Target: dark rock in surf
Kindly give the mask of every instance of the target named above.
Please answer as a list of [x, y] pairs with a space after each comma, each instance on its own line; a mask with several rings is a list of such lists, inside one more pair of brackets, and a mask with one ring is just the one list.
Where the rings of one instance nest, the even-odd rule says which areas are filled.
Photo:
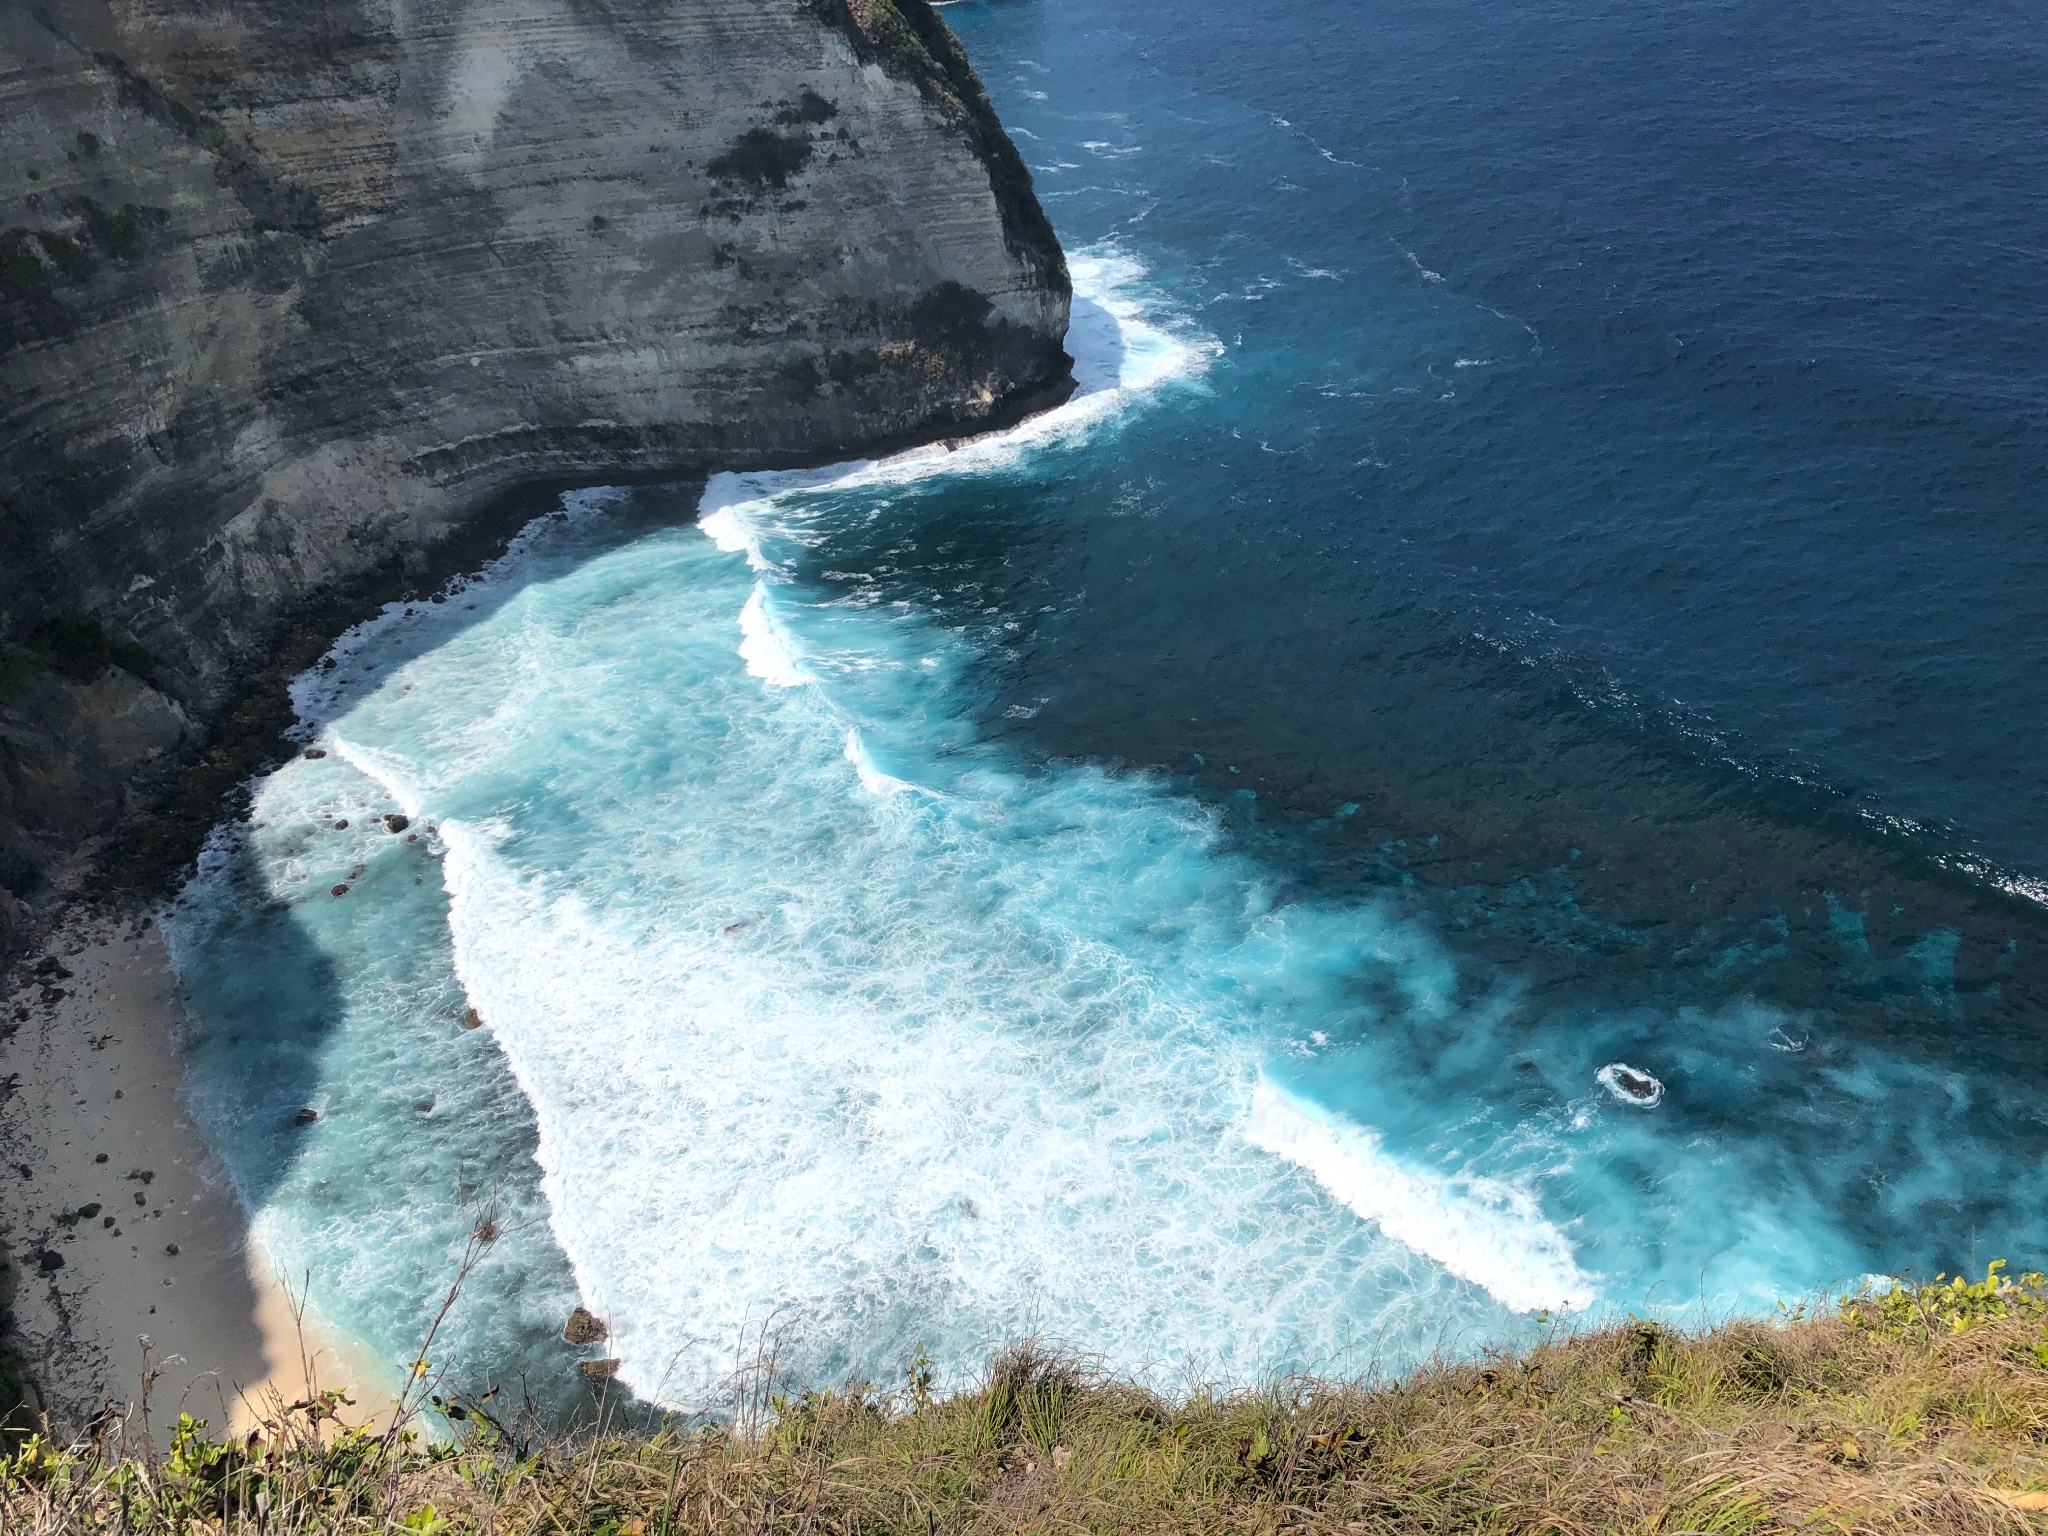
[[1595, 1078], [1617, 1099], [1634, 1107], [1653, 1108], [1660, 1102], [1664, 1092], [1664, 1085], [1650, 1073], [1618, 1061], [1600, 1069]]
[[305, 1107], [296, 1112], [292, 1120], [293, 1125], [303, 1127], [317, 1122], [320, 1118], [320, 1114], [317, 1109], [310, 1107]]
[[324, 759], [328, 753], [323, 749], [315, 747], [306, 749], [303, 756], [308, 759], [315, 760]]
[[579, 1305], [569, 1317], [563, 1331], [563, 1338], [568, 1343], [581, 1346], [601, 1342], [610, 1337], [607, 1323]]
[[579, 1362], [578, 1369], [587, 1379], [597, 1383], [608, 1382], [617, 1376], [624, 1362], [618, 1358], [603, 1359]]
[[480, 1013], [476, 1008], [471, 1007], [464, 1010], [460, 1017], [461, 1027], [466, 1030], [474, 1030], [482, 1027], [483, 1021]]
[[349, 893], [350, 889], [349, 885], [345, 883], [340, 883], [332, 887], [330, 893], [332, 897], [342, 897]]
[[405, 832], [410, 824], [408, 816], [397, 813], [387, 814], [383, 819], [389, 831], [394, 834]]

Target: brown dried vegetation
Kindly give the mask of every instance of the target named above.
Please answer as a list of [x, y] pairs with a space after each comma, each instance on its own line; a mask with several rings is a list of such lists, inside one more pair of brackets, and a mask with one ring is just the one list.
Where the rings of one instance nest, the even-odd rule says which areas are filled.
[[2048, 1531], [2048, 1323], [2037, 1276], [2013, 1283], [1993, 1271], [1984, 1282], [1913, 1288], [1770, 1324], [1739, 1322], [1687, 1334], [1646, 1322], [1557, 1336], [1526, 1353], [1432, 1366], [1402, 1380], [1354, 1386], [1299, 1378], [1169, 1400], [1103, 1375], [1078, 1358], [1030, 1344], [1001, 1356], [975, 1390], [935, 1399], [925, 1361], [912, 1366], [901, 1389], [776, 1395], [766, 1367], [741, 1378], [727, 1419], [521, 1446], [482, 1401], [443, 1403], [451, 1437], [439, 1442], [391, 1432], [333, 1431], [329, 1402], [278, 1407], [263, 1434], [223, 1447], [187, 1421], [169, 1457], [153, 1456], [113, 1425], [94, 1443], [67, 1448], [32, 1438], [0, 1469], [0, 1529], [27, 1536], [61, 1532], [480, 1532], [668, 1536], [672, 1533], [1184, 1532], [1302, 1533], [1972, 1533]]

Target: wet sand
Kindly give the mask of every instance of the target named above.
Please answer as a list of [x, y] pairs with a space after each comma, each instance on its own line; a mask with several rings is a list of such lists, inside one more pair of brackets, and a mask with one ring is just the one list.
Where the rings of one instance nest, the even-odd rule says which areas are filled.
[[346, 1388], [359, 1404], [351, 1419], [385, 1405], [391, 1372], [309, 1314], [302, 1318], [250, 1234], [231, 1185], [179, 1102], [183, 1011], [161, 937], [146, 916], [75, 917], [18, 970], [0, 1012], [0, 1236], [14, 1269], [17, 1340], [49, 1414], [64, 1431], [77, 1432], [111, 1401], [139, 1416], [145, 1368], [158, 1372], [149, 1393], [149, 1420], [157, 1434], [181, 1412], [244, 1430], [263, 1412], [323, 1388]]

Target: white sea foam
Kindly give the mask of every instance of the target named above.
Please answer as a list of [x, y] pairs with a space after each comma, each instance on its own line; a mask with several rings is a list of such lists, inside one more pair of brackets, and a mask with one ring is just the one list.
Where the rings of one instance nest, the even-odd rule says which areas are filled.
[[326, 728], [342, 756], [440, 828], [456, 971], [534, 1109], [550, 1221], [588, 1305], [610, 1317], [627, 1384], [666, 1402], [711, 1401], [749, 1327], [787, 1316], [797, 1356], [816, 1372], [888, 1369], [922, 1340], [958, 1372], [1000, 1333], [1041, 1325], [1138, 1371], [1195, 1361], [1239, 1376], [1279, 1360], [1337, 1362], [1419, 1306], [1438, 1318], [1483, 1315], [1424, 1247], [1379, 1241], [1345, 1206], [1308, 1196], [1296, 1160], [1269, 1156], [1240, 1134], [1268, 1038], [1305, 999], [1330, 1019], [1359, 971], [1385, 971], [1415, 1007], [1442, 1009], [1442, 961], [1367, 910], [1336, 918], [1268, 909], [1249, 870], [1216, 853], [1210, 816], [1149, 784], [1079, 768], [1020, 778], [974, 747], [945, 698], [964, 643], [902, 619], [808, 597], [796, 576], [827, 492], [894, 487], [933, 473], [996, 470], [1097, 426], [1140, 390], [1197, 369], [1203, 349], [1144, 321], [1127, 291], [1090, 282], [1130, 268], [1081, 260], [1076, 400], [1021, 427], [958, 447], [796, 475], [716, 476], [704, 496], [703, 545], [643, 544], [514, 594], [503, 613], [413, 663]]
[[[1580, 1175], [1573, 1157], [1627, 1114], [1591, 1094], [1550, 1125], [1478, 1108], [1441, 1120], [1427, 1094], [1501, 1059], [1492, 1012], [1458, 1003], [1454, 968], [1426, 936], [1369, 908], [1276, 903], [1255, 867], [1222, 850], [1212, 814], [1146, 780], [1069, 766], [1022, 774], [974, 735], [969, 640], [809, 576], [815, 548], [930, 475], [1028, 470], [1028, 456], [1084, 440], [1152, 386], [1198, 373], [1209, 347], [1144, 318], [1139, 273], [1113, 258], [1077, 260], [1077, 396], [1059, 411], [961, 446], [794, 474], [714, 476], [697, 524], [477, 589], [466, 621], [434, 609], [368, 634], [307, 697], [334, 759], [286, 771], [278, 786], [347, 768], [368, 777], [354, 795], [439, 825], [452, 967], [532, 1109], [548, 1222], [585, 1304], [609, 1318], [628, 1386], [667, 1403], [712, 1403], [751, 1331], [785, 1320], [790, 1364], [817, 1380], [892, 1373], [924, 1343], [956, 1380], [1003, 1334], [1038, 1328], [1143, 1374], [1193, 1366], [1240, 1379], [1280, 1363], [1362, 1369], [1470, 1326], [1498, 1336], [1513, 1310], [1593, 1304], [1599, 1259], [1545, 1211]], [[1266, 1065], [1308, 1053], [1342, 1090], [1343, 1114], [1269, 1083]], [[361, 1003], [366, 1043], [404, 994], [381, 979]], [[339, 956], [356, 942], [352, 904], [315, 905]], [[304, 899], [280, 843], [280, 898]], [[1439, 1034], [1425, 1067], [1403, 1054]]]
[[[1443, 1289], [1399, 1247], [1371, 1244], [1342, 1209], [1303, 1203], [1287, 1164], [1260, 1156], [1236, 1134], [1261, 1047], [1245, 1004], [1211, 1004], [1219, 963], [1238, 992], [1286, 994], [1329, 964], [1319, 936], [1269, 917], [1236, 943], [1245, 873], [1211, 855], [1204, 821], [1152, 789], [1083, 770], [1040, 785], [977, 769], [969, 798], [884, 797], [863, 817], [826, 749], [829, 703], [810, 688], [721, 743], [722, 783], [683, 768], [661, 826], [585, 826], [604, 867], [561, 868], [458, 816], [441, 818], [458, 971], [535, 1107], [550, 1217], [588, 1304], [610, 1317], [629, 1386], [667, 1402], [712, 1400], [748, 1327], [786, 1316], [796, 1359], [813, 1372], [884, 1367], [923, 1341], [956, 1373], [994, 1336], [1040, 1324], [1137, 1370], [1195, 1357], [1239, 1376], [1275, 1358], [1337, 1358], [1351, 1339]], [[1378, 928], [1349, 932], [1350, 965], [1370, 964]], [[1469, 1304], [1438, 1295], [1447, 1315], [1471, 1314]], [[720, 714], [739, 697], [717, 688]]]
[[358, 669], [363, 654], [389, 639], [396, 629], [436, 615], [445, 621], [474, 608], [473, 599], [511, 576], [556, 538], [582, 528], [612, 511], [626, 492], [615, 487], [595, 487], [564, 493], [555, 512], [533, 520], [510, 540], [502, 554], [475, 571], [449, 579], [433, 597], [386, 602], [377, 614], [341, 633], [316, 664], [294, 678], [286, 689], [298, 722], [287, 734], [309, 741], [322, 723], [345, 707], [348, 699], [376, 681]]
[[765, 586], [757, 581], [740, 613], [738, 623], [742, 638], [737, 649], [749, 673], [774, 687], [798, 687], [814, 680], [797, 662], [786, 638], [778, 630], [768, 611], [768, 598]]
[[1489, 1178], [1455, 1179], [1409, 1167], [1386, 1153], [1381, 1136], [1260, 1083], [1254, 1094], [1244, 1134], [1252, 1144], [1306, 1169], [1329, 1194], [1398, 1242], [1438, 1261], [1453, 1273], [1485, 1289], [1514, 1311], [1589, 1307], [1598, 1295], [1593, 1280], [1580, 1270], [1566, 1236], [1544, 1216], [1540, 1202], [1527, 1187]]
[[[859, 460], [803, 470], [716, 473], [710, 477], [700, 502], [700, 528], [727, 553], [743, 553], [754, 570], [768, 575], [787, 572], [764, 548], [761, 522], [775, 498], [806, 491], [846, 491], [904, 485], [930, 476], [991, 473], [1013, 468], [1025, 454], [1075, 440], [1105, 424], [1146, 393], [1172, 381], [1195, 378], [1222, 349], [1212, 338], [1162, 325], [1149, 315], [1142, 291], [1143, 267], [1113, 248], [1101, 248], [1069, 259], [1075, 298], [1066, 346], [1074, 362], [1075, 392], [1066, 402], [1008, 429], [946, 443], [922, 446], [877, 460]], [[785, 538], [796, 536], [784, 520], [779, 527]]]

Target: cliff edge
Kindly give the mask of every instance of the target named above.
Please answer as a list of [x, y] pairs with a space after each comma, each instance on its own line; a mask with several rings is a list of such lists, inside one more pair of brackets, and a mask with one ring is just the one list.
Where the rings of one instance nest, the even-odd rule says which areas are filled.
[[152, 766], [190, 756], [239, 676], [310, 597], [410, 567], [520, 485], [687, 474], [696, 468], [823, 460], [869, 444], [978, 428], [1058, 398], [1068, 381], [1066, 266], [1022, 164], [955, 41], [924, 0], [406, 0], [27, 0], [0, 31], [0, 684], [0, 944], [52, 859], [130, 811]]

